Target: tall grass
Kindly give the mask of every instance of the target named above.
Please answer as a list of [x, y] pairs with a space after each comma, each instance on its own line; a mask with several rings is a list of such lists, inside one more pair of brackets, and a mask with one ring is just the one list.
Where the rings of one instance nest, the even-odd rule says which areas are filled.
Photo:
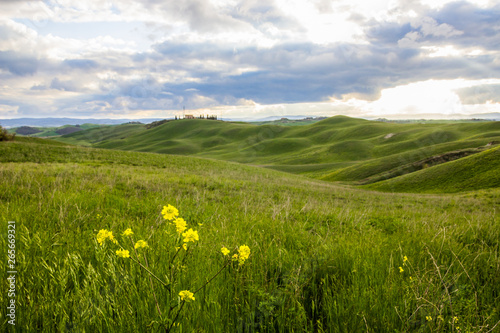
[[[199, 225], [200, 240], [188, 258], [179, 284], [184, 289], [194, 289], [215, 273], [224, 261], [219, 248], [245, 244], [252, 249], [251, 258], [242, 266], [235, 266], [225, 270], [196, 295], [196, 300], [187, 304], [174, 329], [181, 332], [494, 332], [500, 320], [500, 221], [497, 213], [500, 191], [493, 189], [454, 195], [422, 195], [379, 193], [345, 187], [270, 170], [211, 160], [140, 153], [110, 151], [14, 142], [0, 144], [0, 211], [2, 252], [7, 254], [7, 221], [16, 221], [18, 270], [16, 327], [9, 326], [6, 317], [6, 292], [1, 293], [2, 331], [129, 332], [160, 330], [156, 306], [147, 274], [137, 266], [102, 248], [95, 239], [99, 229], [121, 230], [130, 228], [149, 243], [148, 263], [160, 278], [167, 274], [170, 246], [159, 233], [150, 233], [162, 220], [161, 209], [168, 202], [177, 207], [189, 224]], [[168, 308], [166, 290], [157, 288], [161, 308]], [[4, 278], [1, 290], [8, 289]]]

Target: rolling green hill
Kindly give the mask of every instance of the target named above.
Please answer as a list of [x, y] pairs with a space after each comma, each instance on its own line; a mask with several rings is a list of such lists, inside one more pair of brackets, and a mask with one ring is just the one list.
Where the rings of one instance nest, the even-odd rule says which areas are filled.
[[51, 137], [55, 137], [76, 132], [96, 128], [102, 125], [90, 124], [74, 125], [66, 125], [58, 127], [33, 127], [25, 126], [13, 128], [9, 129], [9, 132], [18, 134], [19, 135], [34, 137], [45, 137], [43, 138]]
[[369, 184], [415, 172], [425, 167], [429, 168], [490, 149], [500, 142], [500, 122], [477, 122], [442, 124], [436, 123], [412, 124], [401, 124], [371, 121], [340, 116], [336, 116], [308, 125], [298, 126], [258, 125], [205, 120], [185, 120], [173, 121], [148, 129], [141, 125], [124, 125], [88, 130], [61, 136], [61, 141], [101, 148], [204, 157], [250, 164], [325, 180], [361, 184]]
[[387, 180], [366, 186], [366, 188], [385, 191], [404, 192], [453, 192], [468, 191], [489, 188], [496, 188], [500, 187], [500, 147], [496, 147], [477, 154], [424, 169]]

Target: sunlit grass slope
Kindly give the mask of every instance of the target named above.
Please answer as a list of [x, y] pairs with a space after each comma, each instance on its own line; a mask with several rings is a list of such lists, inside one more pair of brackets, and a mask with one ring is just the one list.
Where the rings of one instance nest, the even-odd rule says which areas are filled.
[[[220, 268], [223, 261], [221, 246], [249, 245], [251, 254], [245, 265], [227, 268], [190, 302], [176, 321], [175, 332], [494, 332], [500, 320], [500, 269], [498, 262], [500, 248], [499, 189], [485, 190], [462, 195], [418, 195], [371, 192], [271, 170], [222, 161], [170, 155], [66, 146], [48, 141], [30, 139], [26, 141], [0, 142], [0, 242], [3, 253], [7, 253], [7, 221], [16, 221], [16, 251], [18, 278], [16, 284], [16, 327], [8, 325], [6, 292], [0, 299], [2, 332], [131, 332], [160, 331], [156, 306], [147, 275], [127, 260], [99, 245], [95, 238], [100, 229], [113, 230], [118, 239], [125, 228], [132, 228], [135, 238], [148, 240], [147, 255], [150, 269], [161, 277], [167, 275], [169, 254], [175, 251], [164, 244], [167, 228], [160, 215], [161, 208], [168, 203], [177, 207], [189, 225], [198, 230], [200, 238], [182, 267], [181, 289], [195, 290]], [[179, 303], [165, 304], [165, 293], [158, 289], [159, 306], [163, 311]], [[7, 280], [2, 278], [1, 289], [8, 290]]]
[[471, 156], [468, 156], [458, 160], [438, 165], [432, 168], [428, 168], [409, 174], [383, 181], [367, 186], [368, 188], [386, 191], [407, 192], [455, 192], [500, 187], [500, 147], [496, 147]]
[[102, 126], [81, 131], [69, 134], [62, 136], [64, 137], [63, 142], [80, 145], [87, 146], [107, 140], [121, 140], [125, 138], [134, 134], [139, 133], [147, 129], [143, 125], [137, 124], [124, 124], [120, 125], [116, 125]]

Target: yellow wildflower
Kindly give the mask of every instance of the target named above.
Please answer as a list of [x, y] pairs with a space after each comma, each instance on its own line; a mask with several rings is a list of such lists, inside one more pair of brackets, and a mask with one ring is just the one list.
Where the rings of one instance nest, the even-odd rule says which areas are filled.
[[179, 214], [178, 210], [173, 206], [169, 204], [167, 205], [169, 206], [164, 206], [162, 211], [161, 213], [166, 220], [171, 220], [178, 216]]
[[174, 221], [174, 223], [176, 227], [176, 229], [179, 234], [186, 230], [187, 229], [186, 225], [187, 225], [186, 221], [182, 218], [176, 218]]
[[106, 239], [112, 240], [111, 241], [116, 244], [117, 242], [112, 233], [112, 232], [105, 229], [101, 229], [96, 237], [97, 237], [97, 241], [98, 241], [100, 245], [104, 245], [103, 244]]
[[432, 321], [432, 316], [426, 316], [426, 320], [428, 321]]
[[183, 249], [187, 251], [187, 243], [185, 243], [182, 245]]
[[407, 256], [404, 256], [403, 259], [403, 263], [407, 262], [408, 260]]
[[180, 296], [182, 301], [186, 301], [188, 302], [193, 300], [194, 301], [195, 299], [194, 294], [188, 290], [184, 290], [179, 292], [179, 296]]
[[245, 260], [249, 258], [250, 253], [250, 249], [249, 247], [245, 245], [241, 245], [238, 250], [239, 256], [239, 258]]
[[404, 272], [404, 269], [401, 267], [399, 267], [399, 269], [400, 273]]
[[120, 249], [122, 250], [117, 250], [116, 253], [119, 257], [126, 258], [130, 257], [129, 251], [128, 250]]
[[197, 231], [194, 231], [191, 227], [190, 229], [182, 234], [182, 235], [184, 238], [184, 240], [183, 240], [185, 243], [190, 242], [194, 242], [199, 240], [199, 237]]
[[148, 246], [147, 242], [143, 240], [139, 240], [135, 245], [135, 249], [142, 248], [147, 248]]
[[222, 246], [221, 251], [224, 256], [227, 256], [230, 252], [230, 250], [225, 247], [223, 247]]
[[454, 316], [453, 318], [453, 322], [456, 323], [458, 322], [458, 317]]
[[122, 234], [122, 236], [128, 236], [133, 234], [132, 230], [130, 229], [132, 228], [129, 228], [125, 230]]
[[243, 265], [246, 259], [247, 260], [249, 257], [250, 253], [250, 249], [249, 247], [245, 245], [241, 245], [238, 250], [239, 256], [238, 261], [239, 259], [239, 265]]

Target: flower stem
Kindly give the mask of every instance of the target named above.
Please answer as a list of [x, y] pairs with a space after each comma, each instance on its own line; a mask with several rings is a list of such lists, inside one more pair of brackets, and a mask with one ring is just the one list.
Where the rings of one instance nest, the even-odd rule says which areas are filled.
[[141, 263], [137, 260], [131, 257], [129, 258], [138, 264], [146, 271], [158, 281], [164, 286], [167, 287], [170, 286], [159, 278], [146, 267]]
[[179, 309], [176, 315], [172, 321], [170, 325], [166, 331], [167, 333], [170, 332], [171, 329], [175, 323], [175, 322], [177, 319], [179, 315], [182, 310], [183, 307], [186, 302], [187, 301], [182, 301], [181, 307]]
[[203, 285], [193, 292], [193, 296], [195, 294], [203, 288], [208, 284], [216, 277], [221, 273], [224, 268], [228, 266], [228, 264], [232, 261], [228, 260], [227, 261], [221, 268], [220, 268], [218, 272], [203, 284]]
[[[159, 314], [161, 320], [163, 321], [162, 316], [162, 314], [157, 297], [154, 289], [153, 282], [151, 276], [149, 276], [149, 278], [151, 289], [153, 293], [154, 298], [156, 303], [157, 310]], [[149, 268], [148, 262], [145, 253], [144, 255], [144, 259], [147, 267]]]

